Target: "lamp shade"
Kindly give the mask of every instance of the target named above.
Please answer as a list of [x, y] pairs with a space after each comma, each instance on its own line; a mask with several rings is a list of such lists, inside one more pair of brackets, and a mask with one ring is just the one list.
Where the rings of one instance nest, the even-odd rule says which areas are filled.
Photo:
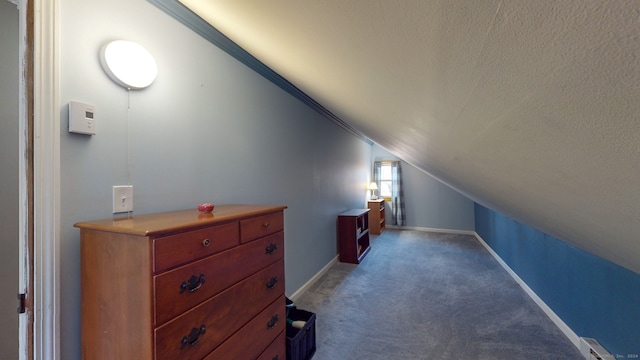
[[369, 186], [369, 190], [377, 190], [378, 188], [377, 183], [375, 182], [371, 182]]
[[152, 55], [143, 47], [135, 42], [123, 40], [117, 40], [108, 43], [101, 48], [100, 55], [100, 61], [104, 70], [111, 79], [119, 85], [129, 89], [142, 89], [152, 84], [156, 77], [158, 70], [156, 62]]

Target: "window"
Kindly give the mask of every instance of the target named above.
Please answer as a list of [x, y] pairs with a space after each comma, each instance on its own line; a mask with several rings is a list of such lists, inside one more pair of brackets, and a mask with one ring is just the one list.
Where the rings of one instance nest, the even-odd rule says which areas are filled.
[[392, 225], [405, 226], [405, 219], [404, 192], [402, 182], [401, 161], [392, 160], [390, 161], [374, 161], [373, 168], [373, 179], [378, 185], [380, 196], [390, 203], [392, 214]]
[[391, 200], [392, 194], [392, 172], [390, 163], [382, 163], [380, 169], [380, 177], [379, 181], [380, 185], [380, 196], [387, 200]]

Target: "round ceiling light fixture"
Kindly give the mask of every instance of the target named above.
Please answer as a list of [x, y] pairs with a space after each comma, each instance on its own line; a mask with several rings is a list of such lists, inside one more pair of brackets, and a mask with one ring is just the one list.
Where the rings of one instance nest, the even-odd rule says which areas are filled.
[[156, 62], [152, 55], [143, 47], [135, 42], [123, 40], [118, 40], [107, 43], [103, 46], [100, 52], [100, 61], [104, 70], [111, 79], [119, 85], [129, 89], [142, 89], [147, 87], [152, 84], [156, 77], [158, 70]]

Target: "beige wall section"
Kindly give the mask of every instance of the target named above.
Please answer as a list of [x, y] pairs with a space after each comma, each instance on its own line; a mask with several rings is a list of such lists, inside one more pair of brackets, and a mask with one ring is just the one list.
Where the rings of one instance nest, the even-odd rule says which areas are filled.
[[0, 0], [0, 167], [0, 243], [0, 277], [2, 281], [2, 290], [0, 294], [0, 359], [18, 359], [18, 316], [16, 312], [19, 272], [18, 228], [19, 230], [18, 167], [19, 154], [18, 147], [18, 135], [19, 119], [18, 115], [19, 53], [18, 47], [19, 43], [18, 26], [19, 14], [16, 5], [4, 0]]

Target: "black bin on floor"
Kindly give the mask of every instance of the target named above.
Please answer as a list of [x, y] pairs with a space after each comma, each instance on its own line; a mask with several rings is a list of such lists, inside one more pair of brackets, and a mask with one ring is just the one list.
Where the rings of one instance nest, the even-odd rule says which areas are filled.
[[299, 320], [307, 321], [302, 329], [295, 328], [291, 324], [287, 323], [286, 328], [286, 360], [308, 360], [312, 358], [316, 350], [316, 341], [315, 326], [316, 314], [303, 310], [295, 308], [288, 309], [288, 318], [294, 321]]

